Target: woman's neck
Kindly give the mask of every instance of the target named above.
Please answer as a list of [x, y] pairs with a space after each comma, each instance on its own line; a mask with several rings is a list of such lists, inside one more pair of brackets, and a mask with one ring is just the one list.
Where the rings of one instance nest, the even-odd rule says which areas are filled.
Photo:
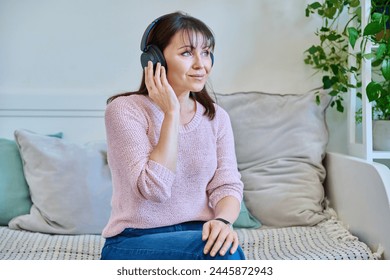
[[193, 118], [196, 112], [196, 101], [192, 98], [190, 93], [189, 93], [178, 96], [179, 104], [180, 102], [180, 121], [181, 125], [184, 125], [190, 122]]

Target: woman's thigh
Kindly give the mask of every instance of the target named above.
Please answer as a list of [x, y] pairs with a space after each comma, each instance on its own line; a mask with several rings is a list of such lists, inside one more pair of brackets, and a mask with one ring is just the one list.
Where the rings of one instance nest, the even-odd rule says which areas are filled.
[[119, 260], [123, 259], [130, 260], [193, 260], [216, 259], [222, 260], [225, 259], [243, 259], [245, 258], [240, 247], [235, 254], [232, 255], [228, 253], [223, 257], [218, 255], [214, 258], [209, 255], [204, 255], [203, 251], [205, 243], [201, 238], [201, 231], [179, 231], [148, 234], [132, 237], [120, 235], [107, 239], [102, 251], [102, 259], [112, 259]]

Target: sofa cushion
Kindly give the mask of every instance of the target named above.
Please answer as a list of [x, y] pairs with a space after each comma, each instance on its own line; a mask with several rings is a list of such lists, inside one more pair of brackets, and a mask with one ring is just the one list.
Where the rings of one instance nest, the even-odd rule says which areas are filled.
[[28, 186], [24, 176], [22, 161], [15, 141], [7, 139], [0, 139], [0, 195], [0, 226], [6, 226], [11, 219], [17, 216], [29, 213], [30, 208], [32, 204], [30, 198]]
[[244, 183], [244, 201], [250, 212], [265, 225], [278, 227], [302, 225], [315, 225], [329, 216], [324, 211], [324, 194], [323, 183], [326, 172], [322, 164], [328, 139], [328, 133], [325, 121], [325, 111], [329, 104], [331, 98], [325, 93], [320, 94], [320, 106], [315, 103], [315, 94], [311, 92], [300, 94], [273, 94], [258, 92], [240, 92], [226, 95], [216, 94], [217, 103], [226, 110], [230, 116], [235, 137], [235, 145], [239, 169]]
[[249, 228], [256, 229], [261, 227], [261, 222], [252, 215], [248, 210], [246, 206], [244, 201], [241, 202], [241, 207], [239, 215], [233, 225], [234, 228]]
[[41, 135], [23, 130], [16, 130], [15, 137], [23, 162], [25, 177], [30, 188], [31, 198], [33, 204], [29, 214], [16, 217], [9, 222], [9, 228], [57, 234], [100, 234], [107, 222], [111, 211], [110, 203], [112, 191], [110, 171], [108, 166], [105, 143], [98, 142], [82, 145], [71, 143], [65, 140]]
[[[20, 215], [28, 214], [32, 205], [30, 197], [29, 188], [24, 176], [22, 160], [16, 143], [14, 140], [1, 138], [0, 141], [0, 226], [7, 226], [9, 221], [13, 218]], [[61, 138], [62, 137], [62, 133], [58, 133], [49, 136]]]

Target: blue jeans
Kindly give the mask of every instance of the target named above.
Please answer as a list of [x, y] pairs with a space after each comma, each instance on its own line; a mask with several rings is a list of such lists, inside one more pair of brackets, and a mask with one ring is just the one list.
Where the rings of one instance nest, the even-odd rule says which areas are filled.
[[210, 254], [204, 255], [203, 250], [206, 242], [202, 240], [202, 229], [204, 222], [189, 222], [176, 225], [149, 229], [140, 229], [128, 228], [116, 236], [107, 238], [103, 247], [101, 255], [101, 260], [244, 260], [245, 256], [240, 246], [234, 254], [226, 253], [225, 256], [216, 255], [215, 257], [211, 257]]

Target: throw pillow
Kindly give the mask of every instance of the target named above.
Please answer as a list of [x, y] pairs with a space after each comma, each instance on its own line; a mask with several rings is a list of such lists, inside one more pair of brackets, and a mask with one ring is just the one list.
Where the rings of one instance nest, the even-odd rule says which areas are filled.
[[17, 216], [29, 213], [30, 208], [32, 204], [31, 201], [28, 186], [23, 173], [23, 166], [17, 145], [14, 141], [6, 139], [0, 139], [0, 171], [1, 169], [0, 178], [0, 226], [6, 226], [11, 219]]
[[[28, 214], [32, 205], [28, 186], [23, 173], [23, 165], [17, 145], [14, 140], [4, 139], [0, 139], [0, 218], [0, 226], [7, 226], [10, 220], [15, 217], [21, 215]], [[62, 137], [62, 133], [58, 133], [50, 136], [61, 138]]]
[[105, 144], [95, 143], [83, 145], [74, 144], [64, 140], [40, 135], [24, 130], [16, 130], [15, 137], [23, 160], [25, 177], [29, 186], [33, 205], [29, 214], [16, 217], [9, 222], [9, 228], [20, 229], [56, 234], [100, 234], [107, 222], [110, 214], [110, 204], [112, 188], [110, 172], [107, 162]]
[[255, 229], [261, 227], [261, 222], [256, 219], [248, 210], [246, 206], [244, 201], [241, 202], [241, 207], [239, 215], [236, 221], [234, 222], [233, 227], [238, 228], [253, 228]]
[[317, 105], [315, 101], [315, 96], [313, 92], [302, 94], [271, 94], [259, 92], [241, 92], [227, 95], [217, 95], [217, 102], [221, 107], [225, 108], [230, 116], [234, 133], [238, 165], [244, 185], [244, 201], [250, 212], [265, 225], [280, 227], [302, 225], [315, 225], [329, 216], [324, 211], [324, 194], [323, 183], [325, 176], [325, 170], [322, 164], [328, 139], [328, 133], [324, 115], [331, 98], [326, 94], [320, 94], [321, 104]]

